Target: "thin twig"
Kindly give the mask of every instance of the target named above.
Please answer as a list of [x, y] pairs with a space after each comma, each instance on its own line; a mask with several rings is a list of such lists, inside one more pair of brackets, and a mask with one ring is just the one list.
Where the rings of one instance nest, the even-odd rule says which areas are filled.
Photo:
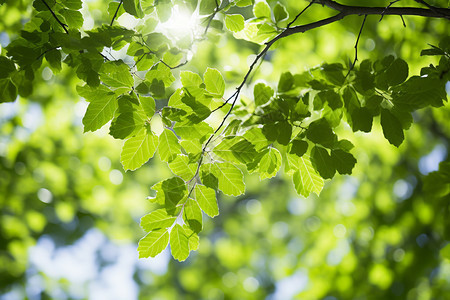
[[111, 21], [110, 26], [112, 26], [114, 21], [117, 16], [119, 10], [123, 2], [123, 0], [121, 0], [115, 12]]
[[349, 69], [348, 72], [345, 77], [349, 77], [348, 76], [353, 69], [355, 65], [357, 60], [358, 60], [358, 45], [363, 28], [367, 17], [367, 15], [364, 15], [364, 17], [359, 33], [354, 47], [355, 49], [355, 56], [354, 60]]
[[45, 0], [41, 0], [47, 8], [51, 13], [58, 23], [59, 23], [66, 33], [66, 34], [70, 34], [69, 33], [66, 27], [68, 27], [68, 25], [61, 22], [54, 12], [50, 7]]
[[[312, 3], [319, 3], [340, 12], [338, 14], [331, 17], [307, 24], [290, 27], [291, 24], [279, 34], [265, 44], [264, 48], [256, 57], [243, 79], [241, 83], [233, 94], [220, 106], [212, 111], [213, 113], [223, 107], [231, 101], [231, 105], [218, 127], [209, 138], [203, 146], [201, 156], [199, 160], [195, 174], [189, 181], [190, 182], [198, 176], [201, 165], [203, 161], [203, 156], [209, 143], [223, 126], [230, 115], [239, 97], [241, 90], [246, 83], [248, 78], [256, 64], [265, 54], [274, 43], [278, 40], [297, 33], [301, 33], [336, 22], [350, 15], [365, 15], [359, 32], [355, 46], [355, 59], [349, 71], [353, 68], [357, 60], [357, 48], [367, 15], [397, 15], [401, 16], [406, 15], [440, 18], [450, 15], [450, 9], [438, 9], [438, 11], [433, 11], [430, 9], [424, 9], [412, 7], [393, 8], [391, 7], [375, 7], [353, 6], [343, 5], [331, 0], [318, 0]], [[208, 27], [214, 16], [214, 13], [208, 25]]]
[[382, 14], [381, 13], [381, 17], [379, 21], [380, 22], [381, 22], [384, 16], [385, 11], [389, 8], [394, 4], [397, 2], [401, 1], [400, 0], [397, 0], [390, 2], [386, 7]]
[[311, 6], [315, 3], [315, 1], [311, 1], [300, 13], [296, 15], [296, 16], [287, 26], [287, 28], [290, 28], [293, 23], [295, 23], [298, 18]]
[[205, 37], [207, 33], [207, 31], [208, 31], [212, 21], [213, 20], [215, 16], [220, 10], [219, 4], [217, 0], [215, 0], [216, 5], [216, 9], [215, 7], [214, 12], [210, 15], [207, 25], [203, 34]]

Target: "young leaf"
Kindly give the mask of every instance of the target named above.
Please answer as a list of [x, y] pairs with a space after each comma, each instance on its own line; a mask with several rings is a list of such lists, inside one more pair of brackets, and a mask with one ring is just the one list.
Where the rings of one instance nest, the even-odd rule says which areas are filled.
[[94, 131], [100, 128], [105, 124], [112, 119], [117, 108], [118, 104], [116, 96], [112, 91], [105, 93], [99, 93], [98, 95], [99, 97], [92, 98], [92, 101], [90, 102], [85, 115], [83, 118], [82, 122], [84, 126], [84, 132]]
[[174, 216], [168, 215], [166, 210], [164, 209], [157, 209], [151, 213], [146, 215], [141, 218], [140, 223], [141, 228], [148, 232], [159, 229], [163, 229], [172, 226], [176, 219], [176, 217]]
[[203, 82], [200, 76], [196, 73], [189, 71], [181, 71], [180, 74], [181, 83], [182, 83], [184, 87], [189, 87], [191, 86], [195, 87], [199, 87]]
[[186, 184], [181, 178], [177, 177], [173, 177], [157, 183], [150, 188], [156, 191], [156, 196], [153, 198], [149, 198], [150, 201], [165, 206], [165, 207], [169, 214], [172, 214], [176, 205], [186, 198], [187, 192], [188, 192]]
[[138, 0], [124, 0], [123, 2], [123, 6], [126, 12], [138, 18], [143, 18], [144, 16], [140, 3], [142, 1]]
[[175, 134], [170, 130], [166, 128], [165, 128], [161, 134], [159, 138], [159, 147], [158, 151], [160, 158], [164, 161], [169, 162], [175, 158], [177, 154], [181, 154], [181, 147]]
[[202, 212], [199, 207], [199, 206], [196, 201], [192, 199], [188, 199], [184, 206], [184, 209], [183, 218], [185, 222], [195, 233], [199, 233], [202, 229]]
[[240, 31], [244, 29], [244, 21], [245, 21], [243, 16], [239, 14], [235, 14], [229, 15], [228, 13], [225, 17], [225, 24], [227, 28], [231, 31], [236, 32]]
[[195, 197], [201, 209], [208, 215], [213, 218], [219, 214], [218, 203], [217, 205], [216, 194], [214, 190], [203, 185], [197, 185], [195, 187]]
[[260, 106], [266, 103], [270, 100], [274, 93], [273, 89], [271, 87], [267, 86], [263, 83], [259, 83], [255, 85], [253, 95], [254, 93], [254, 99], [256, 106]]
[[256, 153], [253, 145], [243, 137], [239, 136], [232, 136], [222, 140], [222, 142], [214, 148], [213, 152], [222, 159], [233, 162], [246, 164], [252, 161]]
[[225, 89], [225, 83], [223, 78], [221, 74], [217, 69], [207, 68], [207, 69], [204, 74], [204, 81], [206, 88], [207, 91], [214, 95], [214, 97], [220, 98], [223, 96]]
[[288, 14], [285, 7], [280, 3], [278, 1], [274, 8], [273, 12], [274, 14], [274, 18], [276, 23], [286, 20], [288, 18]]
[[194, 176], [197, 168], [197, 164], [193, 163], [189, 163], [189, 159], [188, 156], [182, 154], [178, 154], [172, 161], [168, 163], [169, 167], [175, 175], [179, 175], [182, 179], [187, 181], [192, 179]]
[[185, 232], [187, 237], [188, 237], [189, 251], [193, 251], [198, 249], [199, 245], [199, 237], [189, 226], [185, 225], [183, 225], [183, 228]]
[[155, 152], [158, 145], [158, 137], [153, 134], [150, 130], [148, 131], [144, 129], [135, 136], [127, 140], [124, 144], [121, 155], [121, 162], [125, 170], [135, 170], [141, 166], [151, 158], [152, 158]]
[[389, 141], [389, 143], [397, 147], [402, 143], [404, 139], [404, 135], [401, 123], [390, 111], [386, 109], [382, 109], [381, 114], [381, 124], [385, 138]]
[[129, 67], [121, 60], [116, 61], [110, 61], [103, 64], [99, 74], [100, 74], [100, 79], [107, 85], [114, 87], [126, 87], [130, 88], [134, 85], [134, 81], [129, 69]]
[[245, 185], [243, 179], [243, 175], [240, 169], [232, 164], [228, 163], [218, 163], [214, 165], [214, 174], [218, 179], [218, 187], [224, 194], [228, 195], [239, 196], [245, 192]]
[[178, 224], [176, 224], [172, 229], [170, 233], [170, 243], [172, 256], [180, 262], [186, 260], [189, 255], [189, 249], [188, 238], [184, 229]]
[[271, 17], [271, 10], [269, 6], [265, 0], [260, 1], [256, 2], [253, 8], [253, 12], [255, 17], [258, 18], [265, 18], [270, 19]]
[[161, 229], [153, 231], [149, 233], [139, 241], [138, 250], [139, 254], [139, 258], [154, 257], [163, 251], [167, 247], [169, 240], [169, 235], [168, 230], [164, 229]]
[[270, 147], [267, 152], [263, 155], [259, 163], [260, 180], [261, 179], [270, 178], [274, 177], [277, 173], [281, 166], [282, 159], [280, 153], [276, 148]]
[[152, 118], [155, 112], [155, 100], [151, 97], [145, 97], [141, 96], [140, 98], [140, 102], [144, 111], [148, 118]]
[[313, 192], [319, 195], [324, 185], [324, 182], [322, 178], [316, 171], [313, 167], [309, 156], [305, 154], [301, 158], [294, 155], [287, 155], [288, 161], [294, 161], [290, 163], [294, 167], [293, 180], [297, 193], [305, 197], [307, 197]]

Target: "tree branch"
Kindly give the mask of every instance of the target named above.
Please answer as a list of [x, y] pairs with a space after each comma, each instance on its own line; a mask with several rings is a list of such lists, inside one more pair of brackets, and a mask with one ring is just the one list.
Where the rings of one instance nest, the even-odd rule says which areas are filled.
[[[367, 15], [397, 15], [402, 17], [406, 15], [439, 18], [449, 18], [450, 14], [450, 9], [438, 8], [432, 10], [412, 7], [373, 7], [353, 6], [343, 5], [331, 0], [313, 0], [303, 11], [299, 13], [293, 21], [289, 23], [288, 27], [279, 34], [269, 41], [265, 43], [265, 47], [256, 57], [250, 66], [240, 85], [237, 87], [235, 92], [221, 105], [212, 111], [212, 113], [222, 108], [231, 101], [231, 106], [218, 127], [205, 143], [202, 149], [202, 155], [198, 163], [196, 172], [192, 180], [198, 175], [203, 159], [203, 154], [213, 138], [223, 126], [231, 113], [239, 97], [241, 91], [253, 69], [257, 63], [267, 52], [274, 43], [283, 38], [297, 33], [301, 33], [336, 22], [350, 15], [364, 15], [364, 19], [361, 27], [358, 36], [355, 46], [355, 59], [353, 67], [357, 60], [357, 47], [360, 37]], [[303, 12], [313, 4], [321, 4], [335, 10], [340, 11], [337, 15], [308, 24], [290, 27]]]
[[298, 14], [296, 16], [287, 26], [287, 28], [290, 28], [293, 23], [295, 23], [298, 18], [311, 6], [316, 2], [313, 1], [311, 2]]
[[440, 18], [450, 18], [450, 9], [433, 7], [433, 9], [425, 9], [413, 7], [376, 7], [354, 6], [349, 6], [340, 4], [332, 0], [318, 0], [314, 3], [319, 3], [330, 8], [338, 11], [347, 15], [398, 15], [402, 16], [406, 15], [427, 17]]
[[58, 23], [59, 23], [66, 33], [66, 34], [70, 34], [69, 33], [66, 27], [68, 26], [68, 25], [61, 22], [54, 12], [50, 7], [45, 0], [41, 0], [47, 8], [51, 13]]
[[111, 21], [110, 26], [112, 26], [116, 17], [117, 17], [118, 12], [123, 2], [123, 0], [121, 0], [115, 12]]

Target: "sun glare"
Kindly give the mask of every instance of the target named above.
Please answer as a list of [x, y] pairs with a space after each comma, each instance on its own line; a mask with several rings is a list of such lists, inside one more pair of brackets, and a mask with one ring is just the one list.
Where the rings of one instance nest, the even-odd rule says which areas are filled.
[[191, 13], [182, 9], [178, 5], [174, 5], [172, 9], [172, 15], [170, 19], [166, 22], [160, 25], [162, 30], [166, 32], [169, 35], [176, 39], [180, 39], [184, 38], [188, 35], [195, 36], [199, 29], [198, 12]]

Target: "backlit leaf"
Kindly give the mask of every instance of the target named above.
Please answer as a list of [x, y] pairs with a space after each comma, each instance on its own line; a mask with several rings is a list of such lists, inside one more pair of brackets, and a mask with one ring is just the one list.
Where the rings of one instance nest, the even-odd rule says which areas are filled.
[[139, 258], [154, 257], [163, 251], [167, 247], [169, 240], [169, 235], [168, 230], [164, 229], [161, 229], [153, 231], [149, 233], [139, 241], [138, 250], [139, 254]]
[[214, 95], [214, 96], [219, 98], [223, 96], [225, 89], [225, 83], [223, 78], [219, 71], [217, 69], [207, 68], [207, 69], [204, 74], [204, 81], [206, 88], [207, 91]]
[[140, 225], [145, 231], [149, 232], [153, 230], [160, 229], [168, 228], [168, 227], [172, 226], [176, 219], [176, 217], [174, 216], [168, 215], [165, 209], [157, 209], [151, 213], [146, 215], [142, 217], [140, 221]]
[[189, 255], [189, 249], [188, 238], [185, 231], [181, 225], [177, 224], [172, 228], [172, 229], [170, 233], [170, 245], [172, 256], [180, 262], [186, 260]]
[[141, 166], [151, 158], [152, 158], [155, 152], [158, 145], [158, 137], [153, 134], [150, 129], [148, 132], [147, 130], [143, 129], [140, 133], [133, 137], [125, 141], [122, 151], [121, 156], [121, 162], [125, 170], [135, 170]]
[[219, 213], [218, 205], [217, 203], [215, 190], [202, 185], [197, 184], [195, 188], [195, 197], [200, 207], [205, 213], [211, 217], [216, 217]]
[[159, 137], [159, 146], [158, 151], [160, 158], [164, 161], [169, 162], [175, 158], [177, 154], [181, 154], [181, 147], [175, 134], [170, 130], [166, 128], [163, 131]]

